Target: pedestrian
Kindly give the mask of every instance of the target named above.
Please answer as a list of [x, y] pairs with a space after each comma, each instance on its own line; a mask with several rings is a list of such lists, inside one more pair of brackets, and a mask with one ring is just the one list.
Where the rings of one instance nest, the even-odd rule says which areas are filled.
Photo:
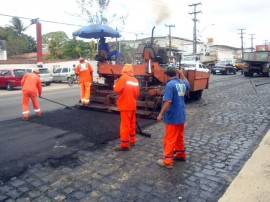
[[41, 115], [41, 111], [39, 103], [37, 99], [37, 96], [41, 97], [42, 91], [42, 86], [40, 78], [38, 74], [39, 74], [39, 70], [38, 68], [34, 68], [32, 73], [26, 73], [23, 77], [22, 82], [21, 80], [22, 92], [22, 110], [23, 116], [22, 120], [28, 121], [30, 112], [29, 109], [29, 98], [31, 99], [36, 116], [40, 117]]
[[121, 55], [118, 50], [116, 50], [110, 51], [110, 48], [108, 43], [106, 43], [106, 39], [103, 37], [101, 37], [99, 41], [98, 52], [99, 50], [99, 55], [103, 56], [106, 60], [111, 60], [111, 57], [114, 56], [115, 56], [116, 65], [117, 64], [119, 64], [121, 59]]
[[184, 126], [186, 119], [186, 110], [184, 97], [186, 92], [190, 89], [190, 85], [182, 70], [178, 70], [180, 76], [180, 80], [177, 76], [176, 68], [167, 68], [164, 73], [167, 80], [163, 100], [163, 104], [160, 112], [157, 118], [157, 122], [163, 120], [165, 124], [165, 134], [163, 140], [164, 147], [163, 158], [157, 161], [158, 164], [167, 168], [173, 168], [173, 159], [185, 161], [186, 157], [184, 142]]
[[85, 63], [85, 59], [81, 57], [80, 59], [79, 57], [79, 63], [81, 63], [77, 65], [75, 69], [75, 73], [78, 77], [79, 76], [80, 89], [81, 103], [86, 106], [89, 105], [90, 101], [90, 89], [93, 78], [93, 70], [90, 64], [86, 62]]
[[114, 149], [116, 151], [126, 151], [130, 149], [130, 146], [134, 146], [136, 142], [136, 107], [137, 109], [136, 101], [140, 93], [138, 80], [133, 76], [133, 67], [129, 64], [125, 64], [122, 70], [122, 74], [120, 78], [116, 80], [113, 87], [114, 91], [118, 94], [117, 106], [120, 112], [121, 121], [120, 126], [120, 145]]

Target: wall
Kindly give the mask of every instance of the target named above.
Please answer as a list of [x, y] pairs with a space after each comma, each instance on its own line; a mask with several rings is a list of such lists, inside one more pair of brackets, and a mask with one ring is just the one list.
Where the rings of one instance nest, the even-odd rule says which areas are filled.
[[7, 54], [5, 50], [1, 50], [0, 48], [0, 60], [7, 60]]

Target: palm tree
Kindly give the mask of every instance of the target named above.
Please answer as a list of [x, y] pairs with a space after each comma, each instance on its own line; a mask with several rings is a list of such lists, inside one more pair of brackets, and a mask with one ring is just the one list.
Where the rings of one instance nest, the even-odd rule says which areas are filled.
[[24, 27], [24, 26], [21, 20], [17, 17], [13, 17], [11, 21], [10, 22], [12, 25], [7, 28], [9, 28], [17, 35], [16, 38], [16, 55], [19, 54], [19, 49], [18, 44], [20, 39], [22, 35], [22, 31], [23, 32], [29, 27]]
[[10, 27], [13, 31], [17, 32], [18, 35], [22, 34], [22, 32], [23, 32], [29, 27], [25, 27], [22, 22], [18, 17], [13, 17], [11, 21], [10, 22], [12, 25]]

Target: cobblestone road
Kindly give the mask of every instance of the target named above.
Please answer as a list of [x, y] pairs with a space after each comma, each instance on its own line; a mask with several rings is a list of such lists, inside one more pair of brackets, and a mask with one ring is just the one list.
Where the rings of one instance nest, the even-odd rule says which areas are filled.
[[186, 162], [175, 162], [173, 170], [159, 167], [156, 162], [162, 155], [162, 139], [164, 132], [164, 123], [157, 123], [144, 130], [152, 134], [152, 139], [139, 136], [136, 146], [127, 152], [116, 152], [112, 150], [120, 141], [114, 140], [98, 148], [93, 147], [75, 152], [65, 163], [60, 165], [51, 161], [44, 162], [30, 167], [25, 173], [6, 182], [0, 182], [0, 201], [16, 202], [39, 201], [142, 201], [189, 201], [193, 202], [208, 201], [218, 201], [226, 189], [255, 149], [269, 128], [270, 110], [270, 84], [258, 86], [254, 91], [255, 84], [269, 82], [269, 78], [258, 77], [246, 78], [238, 73], [237, 75], [211, 76], [210, 88], [204, 91], [201, 101], [195, 102], [188, 102], [187, 107], [188, 118], [185, 136], [188, 158]]

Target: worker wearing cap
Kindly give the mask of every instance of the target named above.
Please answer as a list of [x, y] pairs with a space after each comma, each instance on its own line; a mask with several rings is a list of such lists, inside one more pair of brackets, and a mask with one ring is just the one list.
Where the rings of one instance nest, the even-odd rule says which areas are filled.
[[165, 123], [165, 127], [166, 131], [163, 140], [164, 143], [163, 148], [164, 146], [163, 158], [157, 161], [158, 165], [168, 168], [173, 168], [173, 159], [180, 160], [184, 161], [186, 158], [186, 154], [184, 144], [184, 124], [186, 120], [186, 108], [184, 98], [185, 94], [190, 88], [190, 84], [183, 73], [183, 70], [178, 70], [180, 76], [180, 80], [178, 77], [175, 68], [169, 68], [165, 70], [164, 74], [167, 80], [163, 100], [163, 105], [157, 119], [159, 121], [163, 120]]
[[130, 145], [135, 145], [136, 139], [136, 128], [135, 130], [136, 124], [136, 107], [137, 109], [136, 100], [140, 93], [138, 80], [133, 76], [133, 69], [131, 65], [129, 64], [125, 64], [122, 70], [122, 76], [117, 80], [115, 82], [113, 87], [115, 92], [118, 93], [119, 97], [118, 95], [117, 105], [120, 112], [121, 119], [120, 128], [120, 141], [121, 141], [119, 146], [114, 149], [117, 151], [125, 151], [129, 150]]
[[118, 50], [115, 50], [111, 51], [108, 43], [106, 43], [106, 39], [103, 37], [101, 37], [99, 41], [98, 52], [99, 50], [99, 55], [103, 56], [106, 60], [108, 59], [110, 60], [112, 56], [115, 56], [115, 60], [117, 64], [119, 64], [121, 59], [121, 55]]
[[23, 120], [28, 120], [29, 118], [30, 111], [29, 110], [29, 97], [32, 101], [33, 107], [36, 114], [36, 116], [41, 116], [41, 111], [40, 106], [37, 99], [37, 96], [41, 97], [42, 89], [41, 81], [39, 75], [39, 69], [37, 68], [35, 69], [33, 69], [33, 73], [26, 73], [23, 77], [22, 82], [21, 80], [22, 90], [22, 106]]
[[81, 103], [84, 105], [88, 105], [90, 101], [90, 87], [92, 82], [93, 74], [93, 70], [90, 64], [85, 62], [84, 58], [80, 57], [79, 60], [80, 64], [77, 65], [75, 69], [75, 73], [78, 77], [79, 75], [79, 80], [81, 92]]

